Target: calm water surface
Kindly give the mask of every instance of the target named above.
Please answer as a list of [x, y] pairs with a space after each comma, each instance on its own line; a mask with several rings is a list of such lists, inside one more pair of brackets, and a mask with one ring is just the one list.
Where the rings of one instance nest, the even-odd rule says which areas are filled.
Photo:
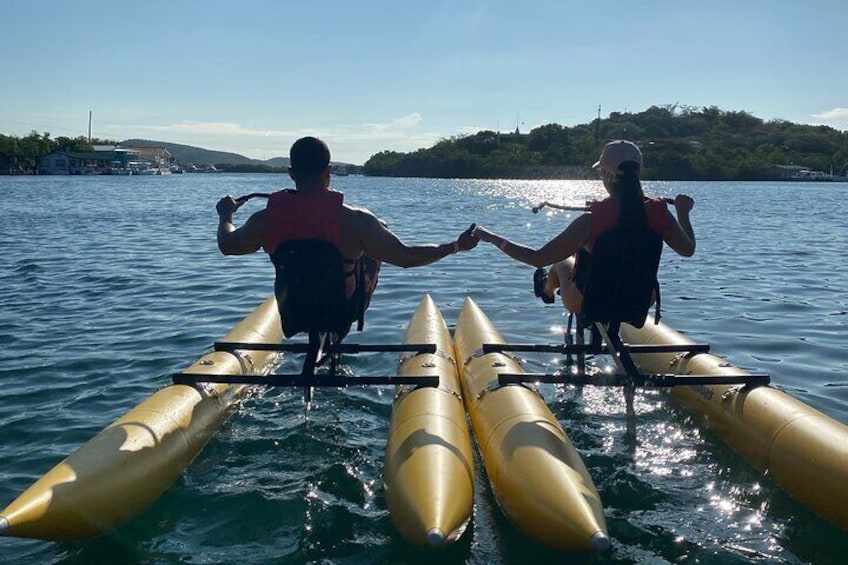
[[[6, 504], [59, 461], [169, 380], [166, 375], [187, 366], [271, 293], [271, 266], [265, 256], [222, 257], [215, 246], [216, 198], [290, 186], [287, 177], [266, 175], [173, 175], [169, 177], [0, 178], [0, 195], [7, 204], [0, 230], [0, 379], [0, 507]], [[262, 390], [252, 394], [173, 487], [152, 508], [115, 533], [86, 543], [58, 543], [0, 538], [0, 563], [411, 563], [432, 561], [433, 555], [408, 546], [393, 529], [383, 498], [381, 472], [392, 398], [392, 390], [320, 391], [308, 418], [298, 391]], [[462, 540], [437, 558], [452, 563], [585, 562], [841, 563], [848, 546], [848, 535], [793, 502], [659, 391], [638, 395], [638, 445], [624, 443], [625, 415], [619, 391], [546, 387], [541, 390], [586, 461], [604, 502], [614, 550], [603, 558], [550, 554], [515, 532], [495, 505], [478, 460], [474, 520]], [[655, 195], [692, 194], [699, 252], [689, 260], [665, 252], [661, 272], [665, 321], [747, 370], [769, 373], [777, 386], [844, 423], [848, 423], [848, 272], [844, 257], [848, 241], [845, 184], [646, 183]], [[408, 243], [448, 242], [474, 220], [518, 241], [537, 246], [559, 232], [574, 216], [564, 212], [529, 212], [542, 199], [575, 204], [603, 193], [599, 182], [375, 179], [351, 176], [335, 179], [349, 201], [371, 208]], [[510, 341], [556, 343], [565, 320], [562, 308], [543, 305], [532, 296], [532, 268], [508, 260], [493, 247], [484, 245], [412, 272], [386, 265], [363, 332], [348, 339], [360, 343], [396, 343], [424, 292], [430, 293], [452, 325], [466, 295], [473, 297]], [[397, 365], [391, 354], [346, 358], [347, 369], [358, 374], [392, 373]], [[556, 357], [528, 357], [526, 370], [552, 370]], [[241, 220], [262, 204], [252, 203], [238, 215]]]

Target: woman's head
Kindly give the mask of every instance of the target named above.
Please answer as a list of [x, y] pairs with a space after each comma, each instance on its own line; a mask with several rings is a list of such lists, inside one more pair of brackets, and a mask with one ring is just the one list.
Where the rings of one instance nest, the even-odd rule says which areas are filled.
[[637, 174], [642, 166], [642, 153], [636, 144], [626, 140], [615, 140], [606, 144], [597, 162], [593, 164], [593, 168], [599, 171], [606, 184], [606, 179], [612, 180], [624, 172], [621, 168], [622, 164], [629, 162], [636, 163]]
[[606, 144], [599, 159], [593, 166], [600, 173], [605, 187], [611, 195], [620, 199], [622, 204], [621, 222], [625, 225], [639, 225], [644, 223], [645, 214], [644, 209], [644, 194], [641, 186], [640, 177], [642, 165], [642, 154], [639, 148], [634, 143], [624, 140], [615, 140]]

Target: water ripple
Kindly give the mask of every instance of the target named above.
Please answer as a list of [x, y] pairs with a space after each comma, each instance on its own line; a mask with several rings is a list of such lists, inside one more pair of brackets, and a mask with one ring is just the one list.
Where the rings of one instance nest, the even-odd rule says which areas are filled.
[[[5, 197], [29, 202], [2, 228], [0, 350], [0, 500], [6, 502], [101, 429], [164, 384], [169, 373], [187, 366], [271, 293], [272, 270], [266, 256], [220, 257], [214, 242], [215, 202], [221, 195], [271, 190], [288, 182], [283, 175], [186, 175], [170, 177], [0, 179]], [[382, 465], [393, 391], [382, 389], [320, 390], [308, 414], [299, 390], [254, 390], [181, 478], [148, 512], [113, 534], [80, 545], [3, 540], [3, 552], [8, 562], [69, 563], [198, 563], [427, 562], [433, 557], [403, 543], [390, 521], [382, 493]], [[835, 187], [753, 183], [653, 183], [647, 189], [658, 196], [692, 193], [699, 251], [691, 260], [664, 253], [661, 275], [665, 321], [741, 367], [771, 374], [774, 384], [843, 422], [848, 422], [847, 352], [848, 270], [843, 259], [848, 229], [841, 193]], [[637, 395], [637, 442], [625, 440], [626, 417], [620, 391], [605, 389], [564, 389], [547, 385], [540, 390], [583, 456], [603, 499], [614, 547], [609, 559], [621, 562], [836, 562], [846, 535], [789, 499], [660, 392]], [[337, 179], [349, 200], [370, 208], [410, 243], [449, 242], [471, 222], [479, 222], [516, 241], [538, 246], [560, 232], [577, 214], [549, 210], [533, 215], [530, 207], [543, 200], [574, 205], [602, 195], [600, 182], [377, 179], [350, 176]], [[450, 325], [455, 322], [466, 294], [472, 296], [511, 342], [561, 343], [566, 314], [557, 306], [542, 306], [532, 295], [532, 268], [508, 260], [494, 247], [483, 244], [473, 251], [410, 272], [386, 264], [363, 332], [348, 339], [361, 343], [397, 343], [409, 316], [425, 292], [431, 293]], [[451, 563], [586, 562], [586, 557], [557, 556], [530, 543], [506, 522], [493, 500], [478, 458], [474, 521], [462, 541], [439, 557]], [[396, 355], [346, 356], [344, 369], [355, 374], [393, 374]], [[561, 358], [527, 354], [525, 367], [532, 371], [561, 370]], [[240, 218], [260, 207], [252, 201]]]

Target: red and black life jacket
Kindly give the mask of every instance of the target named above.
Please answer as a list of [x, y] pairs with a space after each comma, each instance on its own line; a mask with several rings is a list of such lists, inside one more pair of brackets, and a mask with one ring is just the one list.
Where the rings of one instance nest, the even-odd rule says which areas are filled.
[[268, 199], [263, 247], [272, 257], [280, 244], [288, 241], [309, 239], [326, 241], [340, 250], [342, 239], [342, 221], [344, 194], [330, 190], [321, 191], [301, 192], [289, 189], [273, 193]]
[[663, 239], [670, 215], [665, 203], [661, 200], [645, 199], [645, 225], [624, 228], [620, 223], [621, 203], [613, 197], [592, 204], [592, 236], [589, 246], [590, 252], [583, 250], [579, 253], [575, 282], [584, 295], [581, 314], [586, 322], [614, 323], [626, 322], [637, 327], [643, 326], [654, 295], [656, 296], [655, 323], [660, 319], [660, 294], [657, 276], [663, 245]]
[[335, 333], [341, 338], [347, 334], [354, 319], [346, 291], [345, 263], [350, 262], [341, 255], [343, 204], [343, 194], [335, 191], [300, 192], [295, 190], [282, 190], [271, 195], [267, 203], [263, 246], [275, 267], [275, 290], [284, 336], [290, 337], [298, 333], [312, 330]]

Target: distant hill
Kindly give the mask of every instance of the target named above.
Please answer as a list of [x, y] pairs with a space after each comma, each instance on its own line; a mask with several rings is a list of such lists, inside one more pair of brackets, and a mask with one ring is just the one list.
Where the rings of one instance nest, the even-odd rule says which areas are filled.
[[[119, 143], [113, 140], [101, 139], [86, 139], [83, 135], [73, 139], [65, 137], [51, 138], [49, 133], [40, 134], [33, 130], [27, 137], [0, 134], [0, 175], [13, 174], [35, 174], [38, 166], [39, 159], [57, 151], [89, 152], [94, 151], [93, 145], [105, 145], [112, 146]], [[265, 160], [252, 159], [236, 153], [218, 151], [187, 145], [161, 141], [142, 139], [126, 139], [119, 144], [131, 147], [163, 147], [167, 149], [178, 165], [190, 170], [192, 166], [204, 169], [213, 164], [218, 171], [248, 173], [286, 173], [290, 162], [287, 157], [276, 157]], [[342, 162], [332, 161], [336, 174], [361, 174], [363, 167]]]
[[[241, 167], [258, 167], [276, 169], [285, 169], [289, 167], [290, 161], [288, 157], [276, 157], [265, 160], [252, 159], [236, 153], [217, 151], [186, 145], [159, 141], [139, 139], [129, 139], [119, 143], [124, 146], [147, 147], [165, 147], [178, 162], [181, 166], [190, 166], [223, 165]], [[338, 162], [333, 162], [334, 167], [339, 165], [354, 170], [359, 168], [354, 165]]]
[[212, 150], [187, 145], [158, 141], [139, 139], [128, 139], [120, 143], [125, 146], [148, 147], [165, 147], [180, 164], [185, 166], [194, 165], [216, 165], [220, 164], [231, 165], [264, 165], [274, 167], [289, 167], [289, 158], [277, 157], [265, 161], [249, 158], [239, 154]]
[[289, 158], [280, 157], [276, 157], [267, 160], [263, 163], [272, 167], [278, 167], [285, 168], [289, 167], [290, 163]]

